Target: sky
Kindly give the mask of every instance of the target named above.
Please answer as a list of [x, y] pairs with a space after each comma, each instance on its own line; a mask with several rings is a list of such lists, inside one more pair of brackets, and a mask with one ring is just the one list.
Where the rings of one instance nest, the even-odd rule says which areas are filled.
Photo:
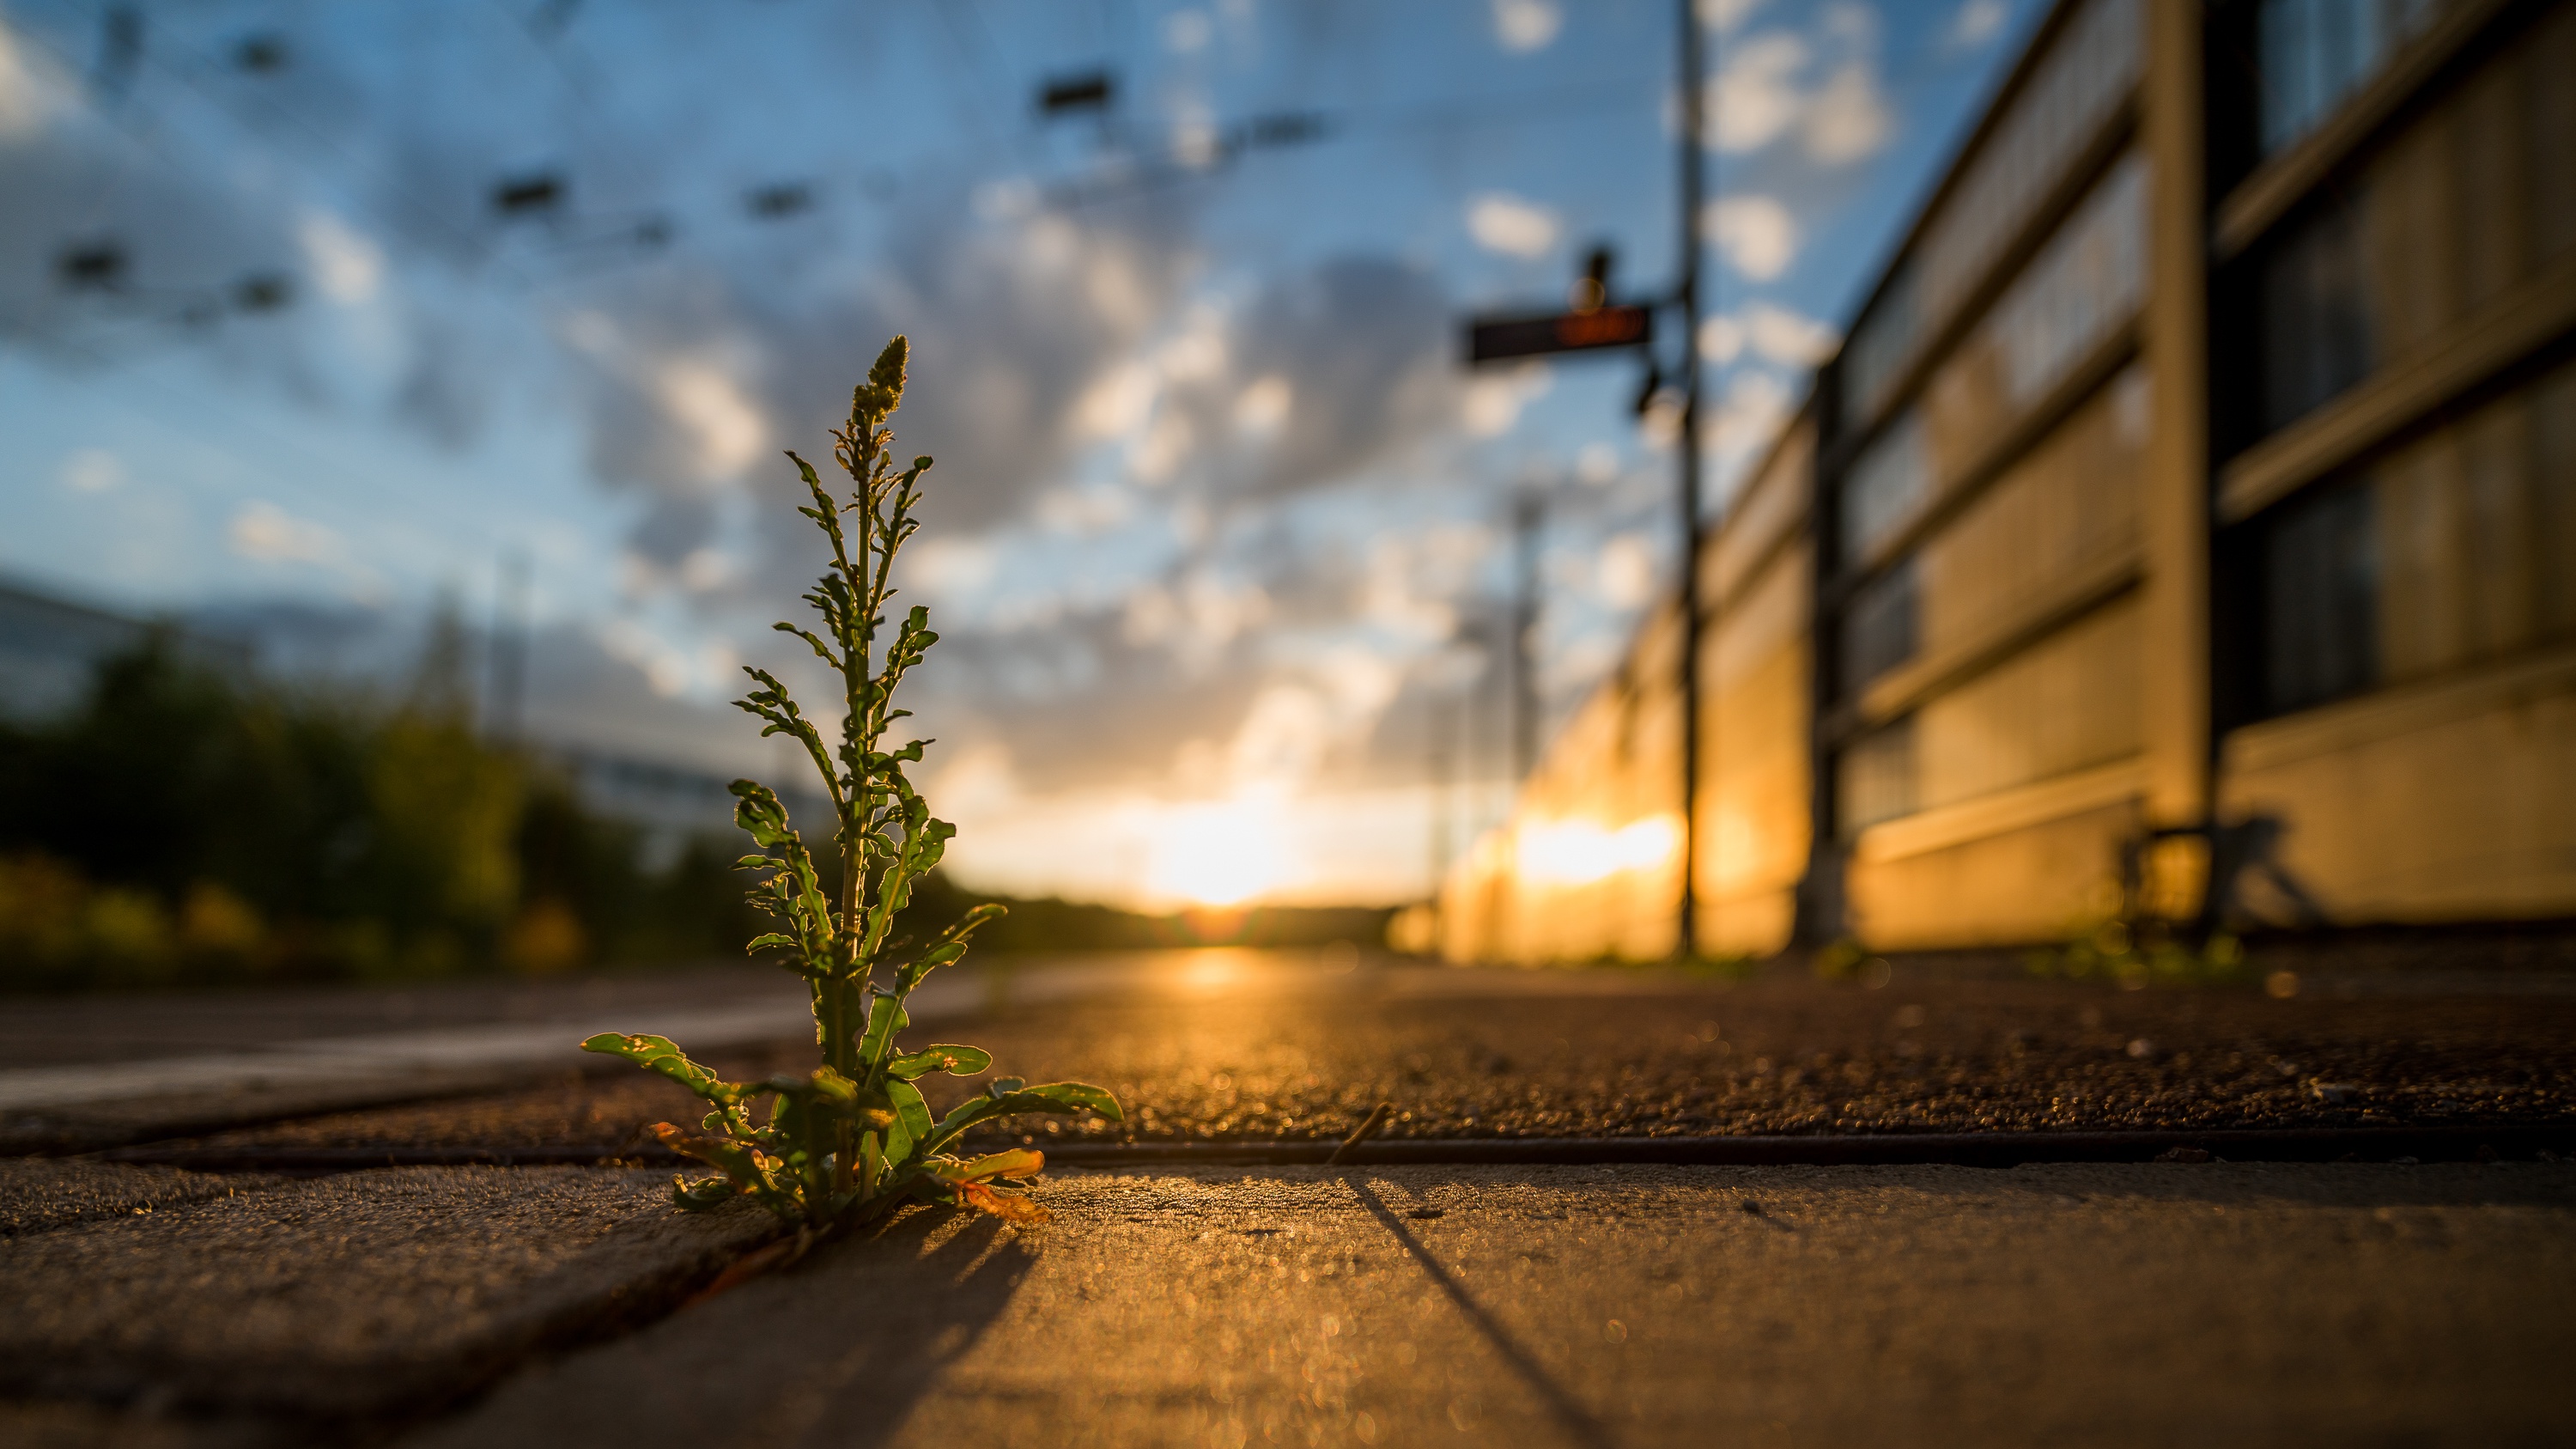
[[[915, 777], [960, 832], [949, 861], [970, 886], [1132, 904], [1404, 901], [1509, 800], [1503, 673], [1515, 498], [1541, 500], [1541, 611], [1532, 642], [1547, 723], [1562, 722], [1618, 660], [1639, 611], [1674, 578], [1673, 409], [1639, 407], [1641, 360], [1599, 355], [1468, 372], [1457, 355], [1467, 314], [1556, 307], [1595, 244], [1614, 249], [1614, 295], [1662, 293], [1677, 271], [1675, 10], [1614, 0], [1131, 0], [431, 0], [401, 5], [0, 0], [0, 578], [254, 640], [271, 672], [385, 684], [414, 666], [433, 617], [528, 638], [524, 731], [537, 741], [698, 769], [785, 777], [794, 765], [728, 705], [750, 663], [824, 694], [776, 621], [822, 563], [782, 448], [820, 457], [868, 360], [896, 332], [915, 349], [897, 446], [938, 458], [900, 582], [943, 634], [908, 700], [933, 747]], [[1698, 0], [1707, 35], [1703, 440], [1714, 512], [1795, 403], [2040, 10], [2036, 0]], [[1107, 75], [1107, 104], [1048, 113], [1045, 87]]]

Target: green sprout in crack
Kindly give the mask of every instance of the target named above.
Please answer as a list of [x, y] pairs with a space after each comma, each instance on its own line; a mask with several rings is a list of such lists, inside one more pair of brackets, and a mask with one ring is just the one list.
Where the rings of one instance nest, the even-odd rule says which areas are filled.
[[1107, 1091], [1077, 1082], [1031, 1085], [1005, 1077], [936, 1120], [915, 1081], [935, 1071], [972, 1076], [991, 1066], [989, 1052], [955, 1044], [899, 1051], [908, 998], [929, 974], [962, 958], [975, 929], [1004, 909], [983, 904], [915, 952], [891, 935], [916, 883], [938, 864], [955, 827], [935, 817], [905, 774], [928, 741], [884, 749], [888, 729], [909, 712], [892, 707], [896, 687], [937, 638], [916, 605], [888, 632], [891, 563], [917, 526], [913, 513], [929, 457], [897, 470], [886, 425], [902, 399], [908, 343], [895, 337], [854, 392], [848, 424], [834, 432], [835, 460], [857, 486], [844, 500], [801, 457], [789, 452], [813, 500], [800, 510], [830, 541], [831, 567], [804, 598], [822, 618], [820, 631], [781, 621], [775, 628], [798, 637], [842, 680], [842, 722], [834, 745], [772, 672], [746, 669], [758, 686], [736, 704], [763, 720], [763, 736], [785, 735], [803, 746], [823, 780], [833, 812], [837, 873], [827, 877], [772, 789], [747, 779], [733, 782], [737, 822], [761, 849], [738, 863], [763, 875], [751, 897], [780, 927], [749, 942], [750, 953], [774, 953], [808, 982], [822, 1061], [808, 1074], [728, 1083], [660, 1036], [602, 1033], [581, 1043], [585, 1050], [622, 1056], [683, 1086], [710, 1105], [697, 1133], [664, 1122], [653, 1129], [668, 1147], [716, 1168], [721, 1175], [674, 1183], [679, 1206], [706, 1210], [744, 1194], [805, 1229], [867, 1221], [908, 1200], [975, 1208], [1017, 1222], [1044, 1221], [1044, 1210], [1020, 1191], [1044, 1157], [1024, 1148], [967, 1159], [950, 1150], [971, 1127], [1011, 1114], [1095, 1112], [1122, 1121], [1122, 1109]]

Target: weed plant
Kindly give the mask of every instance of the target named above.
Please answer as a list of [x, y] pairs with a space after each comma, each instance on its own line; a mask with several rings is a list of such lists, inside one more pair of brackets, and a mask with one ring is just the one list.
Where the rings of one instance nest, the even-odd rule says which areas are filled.
[[663, 1122], [654, 1129], [665, 1145], [718, 1169], [720, 1176], [674, 1181], [680, 1207], [705, 1210], [746, 1194], [780, 1217], [809, 1229], [870, 1220], [908, 1199], [966, 1207], [1022, 1222], [1044, 1220], [1044, 1210], [1017, 1190], [1044, 1165], [1040, 1152], [1019, 1148], [967, 1160], [948, 1151], [966, 1130], [994, 1118], [1030, 1112], [1124, 1114], [1110, 1093], [1082, 1083], [1030, 1084], [1005, 1077], [935, 1121], [915, 1081], [933, 1072], [978, 1075], [992, 1064], [988, 1052], [956, 1044], [900, 1051], [907, 999], [930, 973], [963, 957], [972, 933], [1004, 908], [982, 904], [916, 949], [893, 932], [916, 887], [938, 863], [955, 826], [934, 817], [905, 774], [928, 741], [885, 749], [887, 729], [910, 712], [892, 707], [898, 685], [936, 639], [918, 605], [887, 633], [891, 564], [918, 524], [912, 515], [929, 457], [897, 470], [887, 425], [904, 391], [907, 340], [894, 338], [854, 392], [848, 424], [834, 432], [835, 459], [856, 486], [844, 502], [800, 456], [789, 453], [813, 501], [800, 509], [830, 542], [831, 564], [805, 599], [822, 618], [821, 632], [783, 621], [773, 627], [799, 638], [840, 678], [842, 719], [835, 746], [770, 671], [746, 669], [757, 687], [736, 704], [803, 747], [823, 781], [833, 812], [831, 886], [773, 790], [750, 780], [733, 781], [737, 822], [761, 849], [738, 862], [761, 877], [750, 899], [781, 927], [749, 942], [752, 954], [772, 953], [808, 982], [822, 1061], [810, 1072], [746, 1084], [724, 1081], [660, 1036], [605, 1033], [582, 1042], [585, 1050], [623, 1056], [684, 1086], [710, 1105], [697, 1133]]

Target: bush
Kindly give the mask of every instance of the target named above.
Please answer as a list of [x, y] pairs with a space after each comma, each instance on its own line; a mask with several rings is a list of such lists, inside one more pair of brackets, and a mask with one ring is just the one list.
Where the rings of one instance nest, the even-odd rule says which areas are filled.
[[477, 738], [453, 692], [424, 687], [390, 703], [350, 692], [235, 683], [190, 664], [160, 640], [104, 662], [82, 707], [41, 726], [0, 726], [0, 989], [41, 990], [287, 981], [412, 979], [506, 970], [547, 973], [594, 964], [730, 955], [752, 918], [715, 842], [692, 842], [666, 870], [639, 865], [640, 831], [586, 812], [568, 783], [529, 755]]

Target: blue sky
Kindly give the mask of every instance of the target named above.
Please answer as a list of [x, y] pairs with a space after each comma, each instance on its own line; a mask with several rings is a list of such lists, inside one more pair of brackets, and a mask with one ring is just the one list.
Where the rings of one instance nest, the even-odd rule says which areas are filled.
[[[901, 443], [941, 458], [907, 583], [947, 636], [919, 678], [934, 801], [965, 827], [952, 860], [979, 884], [1135, 902], [1218, 896], [1399, 899], [1423, 889], [1436, 808], [1458, 836], [1500, 807], [1501, 734], [1488, 647], [1508, 577], [1504, 520], [1517, 489], [1548, 495], [1542, 671], [1559, 718], [1615, 660], [1637, 611], [1671, 574], [1670, 437], [1632, 414], [1637, 364], [1596, 358], [1470, 377], [1456, 365], [1456, 320], [1474, 308], [1554, 304], [1594, 241], [1615, 246], [1623, 286], [1662, 287], [1674, 264], [1671, 5], [1543, 0], [1153, 3], [459, 0], [399, 6], [289, 1], [140, 6], [122, 33], [99, 3], [0, 3], [0, 570], [45, 589], [254, 634], [278, 669], [396, 675], [440, 602], [488, 622], [505, 556], [530, 561], [536, 665], [529, 722], [544, 737], [725, 770], [781, 767], [724, 704], [744, 662], [792, 662], [768, 632], [815, 566], [777, 449], [819, 450], [848, 388], [890, 332], [912, 335], [918, 361]], [[1701, 0], [1710, 46], [1710, 450], [1723, 486], [1777, 423], [2036, 12], [2032, 0]], [[1098, 70], [1116, 81], [1109, 109], [1047, 120], [1033, 102], [1046, 80]], [[1442, 793], [1424, 783], [1436, 734], [1485, 789]], [[558, 202], [504, 214], [496, 186], [550, 175]], [[77, 284], [64, 259], [106, 253], [114, 286]], [[1312, 123], [1279, 145], [1234, 145], [1284, 116]], [[284, 306], [251, 306], [265, 277], [286, 283]]]

